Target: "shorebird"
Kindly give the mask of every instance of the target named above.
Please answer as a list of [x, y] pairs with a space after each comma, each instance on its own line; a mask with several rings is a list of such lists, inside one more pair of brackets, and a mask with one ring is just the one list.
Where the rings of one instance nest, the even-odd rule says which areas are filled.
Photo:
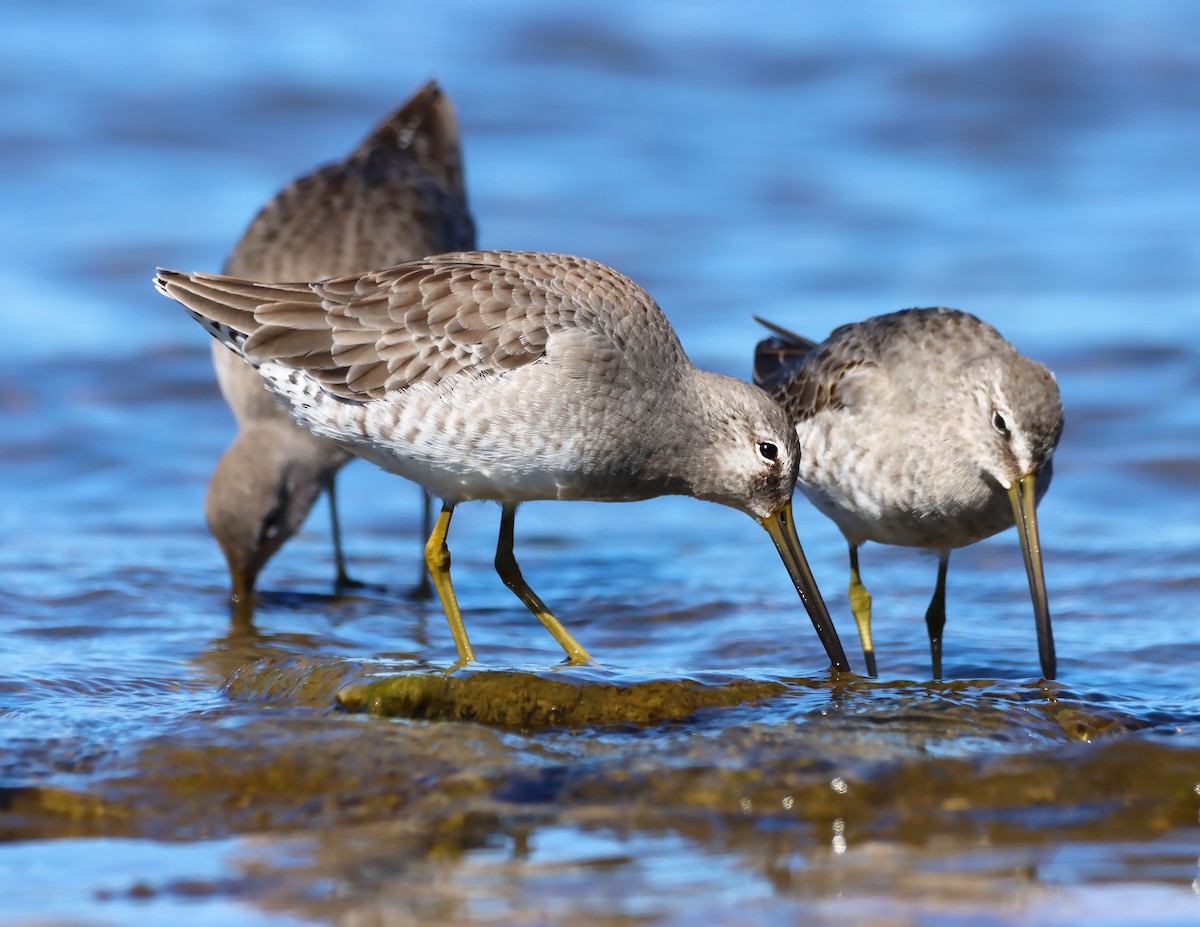
[[[357, 273], [438, 252], [474, 248], [476, 235], [465, 192], [459, 130], [452, 104], [436, 82], [430, 81], [380, 124], [343, 160], [303, 176], [279, 192], [255, 217], [225, 262], [224, 273], [257, 280], [297, 280]], [[322, 490], [328, 494], [338, 589], [352, 584], [347, 575], [336, 504], [335, 476], [352, 455], [332, 441], [299, 427], [265, 387], [259, 375], [235, 353], [214, 340], [213, 361], [221, 390], [237, 420], [238, 434], [218, 462], [210, 481], [204, 508], [209, 528], [227, 557], [234, 603], [247, 607], [262, 567], [299, 529]], [[425, 527], [428, 534], [430, 503], [425, 499]]]
[[877, 675], [871, 628], [871, 598], [860, 578], [857, 549], [866, 541], [928, 549], [939, 554], [936, 588], [926, 615], [934, 677], [941, 678], [946, 576], [950, 552], [1017, 525], [1034, 608], [1042, 672], [1047, 679], [1056, 676], [1056, 661], [1036, 518], [1036, 504], [1051, 483], [1053, 455], [1063, 428], [1063, 409], [1054, 376], [1042, 365], [1022, 355], [990, 325], [965, 312], [943, 308], [903, 310], [839, 327], [820, 345], [759, 318], [774, 334], [757, 345], [753, 379], [780, 402], [793, 423], [803, 451], [797, 485], [813, 504], [839, 526], [849, 545], [850, 577], [849, 595], [870, 676]]
[[799, 456], [798, 440], [782, 409], [758, 387], [694, 367], [658, 305], [639, 285], [603, 264], [565, 255], [506, 252], [441, 254], [384, 270], [315, 282], [263, 283], [217, 275], [159, 270], [157, 289], [181, 303], [214, 337], [246, 358], [304, 427], [389, 471], [413, 480], [444, 502], [426, 547], [427, 565], [447, 616], [461, 664], [475, 660], [450, 580], [447, 535], [455, 505], [470, 500], [497, 500], [503, 509], [495, 564], [500, 577], [552, 634], [573, 664], [591, 659], [525, 582], [513, 553], [514, 518], [519, 503], [534, 500], [635, 501], [668, 494], [686, 495], [739, 508], [767, 528], [835, 668], [849, 667], [794, 530], [791, 505]]

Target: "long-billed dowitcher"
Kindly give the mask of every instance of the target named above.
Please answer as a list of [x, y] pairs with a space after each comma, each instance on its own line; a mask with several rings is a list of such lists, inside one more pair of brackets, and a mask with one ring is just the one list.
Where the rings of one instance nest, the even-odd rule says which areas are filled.
[[643, 289], [621, 274], [593, 261], [562, 255], [498, 252], [437, 255], [384, 270], [317, 282], [268, 284], [209, 274], [158, 271], [158, 290], [178, 301], [215, 337], [244, 355], [304, 426], [387, 470], [413, 480], [444, 501], [426, 548], [426, 560], [463, 664], [474, 659], [450, 580], [447, 533], [454, 507], [465, 500], [496, 500], [503, 506], [495, 566], [505, 583], [546, 626], [573, 662], [586, 662], [589, 656], [525, 583], [513, 553], [513, 523], [518, 504], [532, 499], [630, 501], [677, 493], [724, 504], [748, 513], [768, 530], [835, 668], [849, 667], [795, 532], [790, 505], [799, 459], [799, 443], [782, 409], [756, 386], [693, 367], [661, 309]]
[[[452, 103], [432, 80], [374, 129], [346, 158], [300, 178], [279, 192], [254, 218], [224, 265], [226, 274], [258, 280], [297, 280], [357, 273], [434, 253], [474, 248], [475, 232], [465, 193], [459, 132]], [[300, 527], [323, 488], [329, 497], [338, 587], [348, 584], [336, 506], [335, 474], [352, 456], [334, 442], [297, 425], [265, 387], [259, 375], [235, 353], [214, 340], [213, 362], [222, 391], [238, 422], [237, 436], [218, 462], [210, 480], [205, 507], [208, 526], [228, 559], [234, 601], [247, 605], [261, 568]], [[426, 531], [430, 520], [426, 499]]]
[[1034, 608], [1042, 672], [1047, 679], [1055, 677], [1056, 661], [1036, 518], [1036, 504], [1051, 483], [1053, 454], [1063, 427], [1063, 409], [1054, 376], [1043, 366], [1019, 354], [992, 326], [967, 313], [945, 308], [903, 310], [837, 328], [821, 345], [759, 318], [775, 334], [759, 343], [755, 357], [755, 381], [778, 399], [792, 420], [804, 451], [797, 482], [803, 493], [840, 528], [849, 543], [850, 599], [870, 675], [877, 675], [871, 631], [871, 599], [859, 576], [858, 547], [866, 541], [930, 549], [940, 555], [935, 591], [926, 616], [935, 678], [941, 678], [946, 574], [950, 552], [1017, 525]]

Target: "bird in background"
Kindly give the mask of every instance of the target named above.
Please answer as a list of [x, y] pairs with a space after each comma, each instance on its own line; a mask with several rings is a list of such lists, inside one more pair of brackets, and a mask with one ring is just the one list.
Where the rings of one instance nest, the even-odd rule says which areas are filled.
[[[254, 218], [224, 264], [224, 273], [261, 281], [304, 280], [358, 273], [439, 252], [474, 248], [475, 226], [467, 203], [459, 128], [452, 103], [436, 82], [431, 80], [373, 129], [346, 158], [304, 175], [280, 191]], [[346, 572], [336, 501], [335, 477], [353, 455], [333, 441], [296, 424], [253, 369], [236, 352], [214, 340], [211, 351], [220, 388], [237, 421], [237, 435], [218, 462], [210, 480], [205, 504], [206, 522], [228, 560], [234, 604], [248, 607], [262, 567], [298, 531], [322, 490], [328, 494], [338, 590], [353, 584]], [[428, 532], [430, 502], [426, 496], [424, 521]]]
[[672, 493], [717, 502], [746, 512], [768, 530], [835, 668], [849, 667], [796, 535], [790, 505], [800, 458], [798, 440], [782, 409], [757, 386], [694, 367], [656, 301], [632, 280], [594, 261], [563, 255], [504, 252], [442, 254], [373, 272], [304, 283], [264, 283], [218, 275], [159, 270], [157, 289], [181, 303], [214, 338], [243, 356], [306, 428], [390, 472], [412, 479], [444, 502], [426, 547], [426, 562], [443, 605], [462, 665], [475, 659], [450, 580], [449, 524], [459, 502], [493, 499], [502, 505], [495, 565], [504, 582], [553, 635], [573, 664], [591, 657], [526, 584], [513, 553], [515, 514], [520, 503], [535, 500], [635, 501]]
[[1063, 428], [1063, 409], [1055, 377], [1044, 366], [1018, 353], [992, 326], [967, 313], [943, 307], [901, 310], [839, 327], [820, 345], [773, 323], [756, 319], [773, 333], [756, 346], [753, 378], [783, 406], [793, 424], [803, 451], [797, 484], [806, 497], [840, 528], [849, 545], [849, 596], [870, 676], [878, 675], [871, 630], [871, 597], [861, 579], [857, 550], [866, 541], [928, 549], [939, 555], [936, 587], [926, 614], [934, 677], [941, 679], [947, 568], [951, 552], [1016, 525], [1033, 602], [1042, 673], [1046, 679], [1056, 676], [1056, 659], [1035, 508], [1052, 480], [1052, 458]]

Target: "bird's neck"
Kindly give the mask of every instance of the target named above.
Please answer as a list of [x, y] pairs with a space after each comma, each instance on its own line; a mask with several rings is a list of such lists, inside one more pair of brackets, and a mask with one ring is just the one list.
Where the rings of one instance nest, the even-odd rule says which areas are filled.
[[675, 371], [675, 377], [650, 414], [640, 434], [643, 465], [638, 468], [643, 476], [660, 487], [655, 494], [696, 495], [696, 463], [705, 457], [701, 445], [710, 440], [713, 432], [709, 422], [714, 411], [704, 398], [708, 390], [727, 378], [688, 365], [685, 369]]

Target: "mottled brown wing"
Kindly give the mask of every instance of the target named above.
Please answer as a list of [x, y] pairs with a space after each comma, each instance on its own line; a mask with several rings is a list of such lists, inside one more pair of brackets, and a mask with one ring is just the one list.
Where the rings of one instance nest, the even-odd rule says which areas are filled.
[[436, 253], [472, 249], [475, 244], [475, 227], [467, 204], [459, 130], [451, 102], [435, 82], [428, 83], [374, 129], [346, 159], [303, 176], [279, 192], [254, 218], [223, 267], [226, 275], [261, 280], [313, 280], [335, 274], [361, 273]]
[[489, 375], [528, 364], [543, 356], [551, 328], [558, 327], [563, 306], [516, 271], [491, 265], [422, 262], [354, 279], [332, 280], [316, 285], [331, 324], [334, 367], [318, 377], [328, 390], [347, 398], [377, 398], [390, 390], [403, 389], [422, 381], [436, 382], [465, 370], [477, 375]]
[[846, 405], [845, 386], [846, 377], [860, 368], [876, 364], [878, 344], [869, 325], [865, 323], [853, 323], [836, 328], [824, 342], [811, 347], [793, 376], [783, 380], [770, 392], [785, 409], [793, 422], [806, 420], [829, 408], [842, 408]]
[[671, 328], [661, 324], [661, 312], [644, 290], [616, 272], [592, 261], [560, 255], [485, 252], [440, 255], [385, 270], [305, 284], [266, 284], [213, 275], [159, 271], [159, 288], [200, 318], [242, 334], [228, 339], [254, 364], [275, 361], [308, 372], [330, 392], [345, 399], [364, 401], [423, 382], [436, 382], [453, 374], [492, 375], [529, 364], [544, 356], [550, 335], [569, 327], [594, 333], [599, 341], [620, 349], [637, 343], [639, 331], [654, 330], [665, 343], [667, 363], [684, 356]]

